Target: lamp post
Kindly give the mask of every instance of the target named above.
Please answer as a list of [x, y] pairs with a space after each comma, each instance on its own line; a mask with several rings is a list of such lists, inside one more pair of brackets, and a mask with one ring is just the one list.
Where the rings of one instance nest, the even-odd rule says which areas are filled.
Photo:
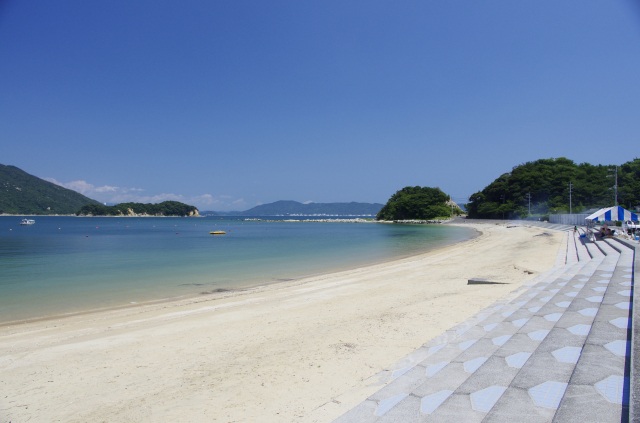
[[572, 183], [570, 180], [569, 185], [569, 193], [570, 209], [570, 213], [568, 214], [572, 214]]
[[615, 202], [614, 206], [618, 206], [618, 166], [615, 166], [615, 182], [614, 186]]
[[[618, 167], [616, 164], [614, 168], [614, 173], [613, 178], [614, 176], [614, 183], [613, 187], [614, 191], [614, 205], [618, 207]], [[607, 177], [611, 177], [613, 175], [607, 175]]]

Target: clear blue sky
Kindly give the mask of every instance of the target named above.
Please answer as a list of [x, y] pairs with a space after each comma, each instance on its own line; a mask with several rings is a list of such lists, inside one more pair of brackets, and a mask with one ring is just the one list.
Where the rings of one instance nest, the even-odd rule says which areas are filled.
[[98, 1], [0, 0], [0, 163], [14, 165], [39, 177], [56, 181], [103, 202], [177, 200], [208, 210], [244, 210], [256, 205], [284, 199], [305, 202], [385, 202], [396, 191], [407, 185], [437, 186], [460, 202], [518, 164], [543, 158], [565, 156], [579, 163], [620, 164], [640, 155], [640, 5], [634, 0], [603, 0], [315, 1], [187, 1], [133, 0]]

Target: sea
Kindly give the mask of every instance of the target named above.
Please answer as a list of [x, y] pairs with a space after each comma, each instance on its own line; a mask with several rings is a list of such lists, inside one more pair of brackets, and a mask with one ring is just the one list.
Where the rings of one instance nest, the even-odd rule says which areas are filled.
[[[194, 297], [299, 279], [303, 277], [349, 269], [415, 255], [473, 238], [476, 232], [469, 228], [448, 225], [386, 224], [348, 217], [212, 217], [189, 218], [36, 216], [34, 225], [20, 225], [21, 217], [0, 215], [0, 324], [141, 304], [157, 301]], [[225, 235], [210, 235], [211, 231], [225, 231]]]

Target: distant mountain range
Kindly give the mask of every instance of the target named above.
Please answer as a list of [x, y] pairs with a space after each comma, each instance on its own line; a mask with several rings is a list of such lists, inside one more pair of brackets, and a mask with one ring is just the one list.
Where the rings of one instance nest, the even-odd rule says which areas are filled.
[[61, 214], [73, 214], [85, 205], [96, 204], [100, 203], [76, 192], [31, 175], [14, 166], [0, 164], [0, 214], [46, 215]]
[[[0, 214], [39, 215], [74, 214], [85, 206], [93, 206], [104, 207], [101, 203], [76, 192], [36, 177], [14, 166], [0, 164]], [[330, 216], [375, 216], [384, 205], [376, 203], [302, 203], [294, 201], [275, 201], [277, 202], [257, 206], [245, 211], [222, 212], [212, 211], [199, 212], [202, 215], [235, 216], [284, 216], [307, 215]]]
[[302, 203], [295, 201], [287, 201], [283, 200], [257, 206], [245, 211], [220, 212], [218, 211], [203, 211], [200, 215], [237, 216], [293, 216], [297, 215], [310, 216], [375, 216], [383, 206], [383, 204], [375, 203], [360, 203], [356, 202], [342, 203]]

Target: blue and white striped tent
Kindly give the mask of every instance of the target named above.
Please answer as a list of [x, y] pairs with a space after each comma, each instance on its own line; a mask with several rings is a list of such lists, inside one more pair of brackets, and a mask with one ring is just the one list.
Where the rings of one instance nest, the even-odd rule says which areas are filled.
[[585, 220], [593, 222], [620, 221], [638, 221], [638, 214], [629, 211], [620, 206], [612, 206], [614, 207], [605, 208], [601, 209], [594, 213], [588, 216]]

